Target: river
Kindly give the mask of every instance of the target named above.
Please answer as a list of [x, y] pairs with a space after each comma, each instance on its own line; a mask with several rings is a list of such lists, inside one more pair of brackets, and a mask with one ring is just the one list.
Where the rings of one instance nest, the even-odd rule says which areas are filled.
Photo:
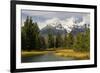
[[21, 60], [22, 63], [35, 62], [41, 62], [54, 61], [64, 61], [73, 60], [73, 58], [66, 57], [68, 58], [65, 57], [57, 56], [56, 56], [53, 51], [51, 51], [43, 55], [32, 56], [28, 57], [22, 57]]

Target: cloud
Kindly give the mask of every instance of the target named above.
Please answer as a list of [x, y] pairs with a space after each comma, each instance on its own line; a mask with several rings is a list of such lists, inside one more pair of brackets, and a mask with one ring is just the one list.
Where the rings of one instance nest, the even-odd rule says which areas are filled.
[[60, 11], [50, 11], [40, 10], [42, 11], [36, 10], [22, 10], [21, 13], [22, 13], [22, 17], [25, 18], [25, 16], [31, 16], [35, 18], [37, 17], [42, 19], [39, 20], [45, 19], [44, 20], [50, 19], [56, 17], [54, 18], [64, 19], [72, 17], [76, 17], [79, 18], [86, 15], [86, 14], [90, 14], [89, 13], [81, 12], [74, 12]]
[[[66, 29], [69, 31], [71, 31], [71, 27], [72, 29], [74, 25], [81, 26], [82, 26], [88, 22], [86, 21], [90, 22], [89, 17], [88, 16], [84, 16], [84, 18], [83, 16], [81, 21], [80, 19], [78, 20], [77, 18], [73, 17], [67, 18], [62, 20], [58, 18], [54, 18], [56, 17], [46, 20], [45, 22], [39, 23], [38, 24], [40, 29], [41, 29], [47, 25], [52, 25], [53, 27], [57, 25], [55, 24], [60, 24]], [[76, 21], [77, 23], [75, 23]], [[88, 18], [88, 19], [87, 20], [87, 18]], [[78, 21], [79, 22], [77, 22], [77, 21]]]
[[[48, 24], [52, 24], [61, 23], [66, 29], [74, 27], [72, 26], [75, 25], [81, 26], [85, 23], [91, 24], [90, 23], [90, 14], [88, 13], [83, 12], [85, 13], [82, 12], [69, 12], [61, 11], [63, 12], [59, 11], [44, 11], [30, 10], [23, 10], [21, 11], [22, 17], [22, 25], [26, 19], [27, 16], [31, 16], [33, 21], [33, 22], [37, 22], [40, 29], [41, 29], [47, 25]], [[54, 24], [53, 26], [55, 26]]]
[[90, 15], [87, 15], [83, 17], [84, 21], [88, 24], [90, 24]]

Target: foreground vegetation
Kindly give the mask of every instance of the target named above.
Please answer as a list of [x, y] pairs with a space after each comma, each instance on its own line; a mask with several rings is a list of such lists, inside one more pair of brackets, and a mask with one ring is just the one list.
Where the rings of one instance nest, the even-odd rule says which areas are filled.
[[33, 56], [42, 55], [48, 53], [48, 51], [39, 51], [34, 50], [30, 51], [22, 51], [21, 53], [22, 57], [28, 57]]
[[90, 56], [89, 52], [84, 52], [76, 51], [68, 49], [67, 50], [65, 49], [63, 50], [57, 50], [55, 54], [55, 55], [63, 57], [71, 57], [75, 59], [81, 60], [82, 58], [82, 60], [87, 59], [91, 58], [90, 57]]

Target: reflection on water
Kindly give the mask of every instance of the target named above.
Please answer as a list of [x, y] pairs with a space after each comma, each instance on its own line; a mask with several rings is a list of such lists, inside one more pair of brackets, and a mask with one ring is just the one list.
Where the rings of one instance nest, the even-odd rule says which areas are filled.
[[68, 56], [68, 58], [64, 57], [62, 57], [54, 55], [54, 53], [53, 52], [49, 52], [49, 53], [42, 55], [35, 56], [27, 57], [22, 57], [21, 59], [22, 63], [31, 62], [40, 62], [53, 61], [60, 61], [73, 60], [73, 58], [69, 58]]

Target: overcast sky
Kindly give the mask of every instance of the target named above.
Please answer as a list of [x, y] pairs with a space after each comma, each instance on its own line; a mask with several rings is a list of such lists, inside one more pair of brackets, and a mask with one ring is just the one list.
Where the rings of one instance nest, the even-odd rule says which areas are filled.
[[68, 20], [73, 21], [72, 19], [73, 19], [78, 23], [82, 22], [83, 20], [84, 22], [89, 24], [90, 22], [90, 14], [89, 13], [77, 12], [69, 12], [55, 11], [43, 11], [29, 10], [21, 10], [22, 22], [22, 26], [25, 20], [26, 20], [27, 16], [31, 16], [33, 21], [33, 22], [37, 22], [40, 29], [42, 29], [45, 25], [46, 27], [47, 23], [54, 21], [55, 19], [59, 19], [59, 21], [67, 22]]

